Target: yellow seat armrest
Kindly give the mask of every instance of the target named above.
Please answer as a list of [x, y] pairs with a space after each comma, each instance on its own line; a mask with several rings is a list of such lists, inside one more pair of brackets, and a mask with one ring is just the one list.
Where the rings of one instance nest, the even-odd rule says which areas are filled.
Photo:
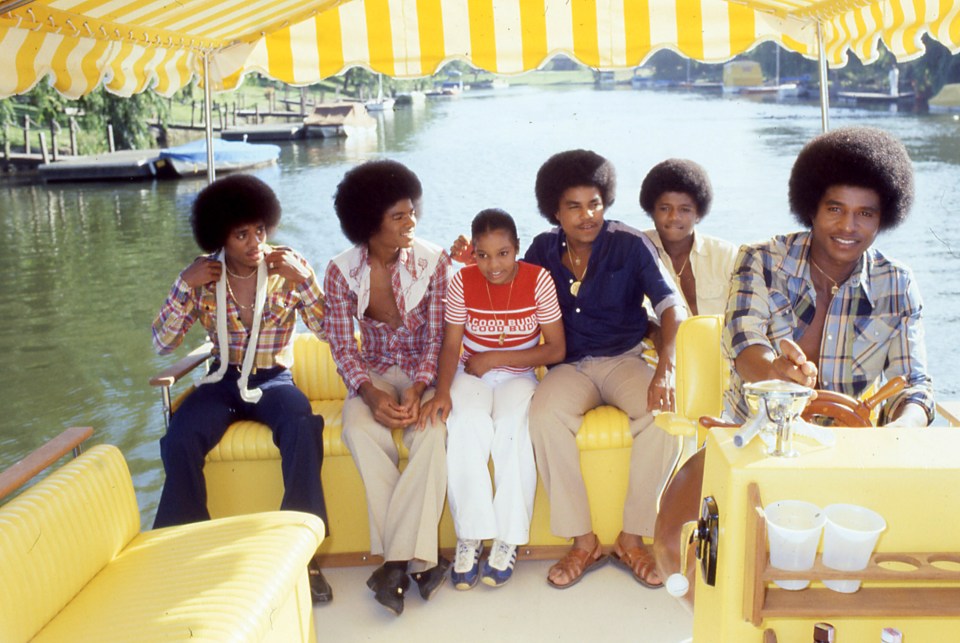
[[664, 412], [657, 415], [654, 420], [656, 426], [671, 435], [687, 437], [691, 437], [697, 434], [698, 427], [696, 422], [672, 412]]

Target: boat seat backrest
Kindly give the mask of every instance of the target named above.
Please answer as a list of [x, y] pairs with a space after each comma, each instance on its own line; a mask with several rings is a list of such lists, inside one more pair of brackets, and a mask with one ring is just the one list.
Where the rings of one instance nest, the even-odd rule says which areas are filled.
[[115, 446], [100, 445], [68, 463], [0, 508], [0, 641], [25, 641], [30, 639], [50, 621], [140, 532], [140, 518], [131, 477], [123, 456]]
[[719, 417], [723, 410], [723, 394], [729, 382], [729, 367], [721, 351], [722, 332], [724, 319], [722, 315], [701, 315], [691, 317], [680, 323], [676, 343], [676, 413], [696, 423], [701, 416]]

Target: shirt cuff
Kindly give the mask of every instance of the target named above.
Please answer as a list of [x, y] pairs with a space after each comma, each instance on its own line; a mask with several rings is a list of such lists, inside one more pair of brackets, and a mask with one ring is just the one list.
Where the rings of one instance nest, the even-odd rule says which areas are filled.
[[178, 304], [180, 308], [185, 308], [189, 301], [193, 290], [179, 275], [173, 285], [170, 295], [170, 301], [175, 304]]

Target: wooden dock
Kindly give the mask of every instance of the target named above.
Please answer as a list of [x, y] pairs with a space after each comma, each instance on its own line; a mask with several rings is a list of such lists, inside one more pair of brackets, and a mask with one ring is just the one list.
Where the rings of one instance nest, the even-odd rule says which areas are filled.
[[305, 126], [301, 123], [276, 124], [278, 123], [240, 126], [232, 126], [220, 133], [221, 138], [225, 140], [250, 142], [265, 141], [287, 141], [305, 138]]
[[123, 150], [110, 153], [86, 156], [79, 156], [51, 163], [38, 165], [37, 170], [43, 181], [48, 182], [98, 181], [135, 180], [144, 180], [156, 178], [156, 163], [159, 159], [159, 150]]
[[887, 94], [875, 92], [845, 92], [841, 91], [836, 94], [839, 102], [851, 104], [893, 104], [907, 100], [911, 100], [915, 97], [913, 92], [907, 92], [896, 94]]

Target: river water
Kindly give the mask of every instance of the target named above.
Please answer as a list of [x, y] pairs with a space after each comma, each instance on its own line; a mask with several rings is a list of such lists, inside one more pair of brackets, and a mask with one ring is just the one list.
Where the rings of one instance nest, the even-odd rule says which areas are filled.
[[[700, 225], [702, 231], [743, 244], [797, 228], [786, 206], [786, 185], [792, 162], [803, 143], [820, 131], [819, 107], [813, 104], [783, 104], [696, 94], [622, 90], [598, 91], [588, 87], [511, 88], [428, 102], [426, 106], [378, 116], [378, 129], [365, 136], [284, 144], [279, 165], [256, 173], [275, 188], [285, 209], [276, 241], [299, 248], [321, 274], [329, 258], [347, 245], [332, 209], [332, 195], [341, 175], [357, 162], [388, 155], [416, 170], [425, 188], [419, 236], [447, 246], [481, 208], [501, 206], [516, 217], [522, 245], [547, 225], [537, 212], [532, 187], [538, 166], [553, 152], [576, 147], [593, 149], [612, 159], [619, 173], [618, 199], [606, 215], [642, 228], [651, 225], [636, 201], [642, 179], [649, 167], [667, 157], [690, 157], [706, 167], [715, 188], [714, 208]], [[163, 430], [158, 393], [147, 384], [148, 378], [173, 360], [153, 354], [149, 327], [175, 276], [197, 255], [188, 224], [189, 203], [204, 184], [200, 179], [164, 182], [0, 187], [0, 275], [0, 350], [9, 365], [0, 372], [0, 466], [5, 468], [70, 425], [93, 425], [94, 441], [115, 444], [124, 452], [133, 473], [144, 522], [150, 524], [162, 482], [158, 443]], [[960, 363], [960, 336], [952, 325], [960, 316], [960, 284], [952, 275], [960, 260], [960, 122], [953, 117], [834, 107], [830, 125], [866, 124], [884, 128], [903, 140], [915, 161], [917, 197], [911, 217], [900, 229], [880, 235], [876, 246], [913, 267], [923, 293], [930, 366], [939, 398], [952, 399], [960, 395], [960, 377], [950, 365]], [[203, 338], [195, 329], [185, 343], [196, 346]]]

